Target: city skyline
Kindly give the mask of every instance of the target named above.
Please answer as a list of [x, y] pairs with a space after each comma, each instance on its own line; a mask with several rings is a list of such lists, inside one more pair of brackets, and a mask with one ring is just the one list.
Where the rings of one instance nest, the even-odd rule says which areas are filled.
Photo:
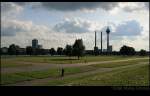
[[126, 45], [131, 46], [138, 50], [142, 49], [149, 50], [149, 2], [128, 2], [130, 3], [112, 2], [108, 3], [104, 2], [92, 3], [84, 2], [72, 3], [68, 2], [58, 3], [54, 2], [42, 3], [38, 2], [26, 3], [2, 2], [1, 5], [1, 47], [7, 47], [13, 43], [22, 47], [25, 47], [31, 45], [31, 41], [35, 38], [39, 40], [44, 49], [49, 49], [53, 47], [56, 49], [58, 47], [62, 47], [64, 48], [67, 43], [72, 45], [75, 40], [82, 38], [84, 44], [87, 50], [93, 50], [94, 44], [95, 44], [94, 39], [95, 35], [94, 33], [96, 29], [97, 35], [97, 46], [100, 50], [101, 44], [101, 30], [103, 33], [103, 49], [107, 48], [106, 32], [105, 32], [108, 25], [110, 28], [110, 45], [113, 45], [113, 50], [119, 50], [121, 46]]

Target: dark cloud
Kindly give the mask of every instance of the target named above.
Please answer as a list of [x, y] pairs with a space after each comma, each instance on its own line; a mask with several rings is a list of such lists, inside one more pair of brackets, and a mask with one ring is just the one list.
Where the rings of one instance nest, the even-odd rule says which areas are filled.
[[146, 9], [147, 8], [149, 11], [149, 2], [145, 2], [144, 4]]
[[53, 2], [42, 2], [41, 4], [44, 8], [48, 9], [52, 9], [66, 11], [71, 11], [80, 10], [84, 9], [91, 10], [99, 8], [101, 8], [105, 10], [110, 10], [117, 6], [118, 4], [119, 3], [111, 2], [110, 3], [104, 2], [57, 2], [59, 3]]
[[149, 11], [149, 2], [136, 2], [138, 3], [133, 3], [138, 6], [129, 5], [131, 6], [125, 6], [123, 9], [124, 11], [129, 12], [137, 11], [145, 9]]
[[127, 21], [123, 23], [118, 25], [116, 28], [115, 32], [112, 34], [115, 36], [133, 36], [140, 35], [143, 30], [143, 26], [142, 28], [141, 26], [137, 21], [133, 20], [129, 21]]
[[90, 22], [82, 21], [79, 19], [74, 20], [76, 19], [72, 20], [66, 20], [61, 23], [59, 23], [54, 26], [54, 30], [57, 32], [61, 32], [72, 33], [80, 33], [89, 32], [90, 30], [89, 29], [91, 25], [91, 23]]
[[136, 10], [140, 8], [131, 7], [127, 6], [122, 9], [127, 12], [138, 11]]
[[[22, 6], [27, 5], [31, 5], [33, 9], [34, 8], [43, 8], [49, 10], [67, 11], [85, 10], [94, 10], [99, 8], [107, 11], [112, 10], [116, 7], [120, 7], [118, 6], [119, 4], [119, 2], [33, 2], [35, 3], [31, 2], [30, 3], [24, 2], [16, 2], [17, 5]], [[122, 9], [128, 12], [137, 11], [135, 10], [140, 10], [143, 8], [136, 6], [138, 7], [127, 6]], [[144, 2], [144, 6], [142, 6], [148, 9], [149, 9], [149, 2]], [[138, 5], [141, 3], [137, 3]]]
[[[33, 2], [35, 3], [30, 3], [32, 6], [32, 8], [37, 8], [41, 7], [49, 10], [53, 10], [66, 11], [71, 11], [82, 10], [86, 9], [84, 10], [94, 10], [98, 8], [101, 8], [105, 10], [112, 10], [113, 8], [118, 6], [118, 3], [116, 2], [108, 2], [110, 3], [106, 2], [35, 2], [37, 3]], [[27, 4], [28, 3], [22, 2], [24, 3], [20, 2], [15, 3], [22, 6], [23, 6]]]
[[[13, 2], [18, 5], [23, 6], [29, 3], [27, 2]], [[32, 3], [31, 1], [30, 3]]]

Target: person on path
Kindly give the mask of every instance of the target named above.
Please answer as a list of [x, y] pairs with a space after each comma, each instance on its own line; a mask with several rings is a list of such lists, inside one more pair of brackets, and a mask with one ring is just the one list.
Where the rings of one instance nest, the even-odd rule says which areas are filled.
[[64, 68], [62, 68], [61, 73], [61, 77], [65, 76], [64, 75]]

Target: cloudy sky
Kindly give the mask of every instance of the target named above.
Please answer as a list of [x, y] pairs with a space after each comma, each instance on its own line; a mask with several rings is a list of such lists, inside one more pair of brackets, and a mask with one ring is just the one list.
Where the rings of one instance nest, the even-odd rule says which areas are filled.
[[66, 44], [73, 44], [76, 39], [82, 38], [85, 46], [87, 50], [93, 49], [94, 45], [94, 31], [97, 30], [97, 45], [100, 49], [100, 32], [103, 31], [103, 48], [106, 48], [106, 29], [108, 25], [111, 31], [110, 34], [110, 45], [112, 45], [114, 50], [119, 50], [121, 46], [126, 45], [131, 46], [138, 50], [142, 49], [149, 50], [149, 2], [23, 2], [25, 3], [19, 2], [16, 3], [12, 2], [2, 2], [1, 5], [1, 47], [7, 46], [6, 47], [13, 43], [25, 48], [27, 46], [31, 45], [31, 41], [35, 38], [38, 39], [39, 43], [43, 45], [43, 48], [50, 48], [54, 47], [55, 49], [58, 47], [62, 47], [64, 48]]

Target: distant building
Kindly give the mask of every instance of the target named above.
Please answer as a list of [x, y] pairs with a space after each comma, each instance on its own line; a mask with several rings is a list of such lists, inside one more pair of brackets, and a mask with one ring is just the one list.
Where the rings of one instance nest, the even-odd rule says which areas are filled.
[[32, 48], [38, 48], [38, 40], [37, 39], [33, 39], [32, 42]]
[[19, 48], [19, 50], [18, 51], [20, 55], [22, 55], [26, 54], [26, 48]]
[[103, 49], [103, 52], [107, 52], [107, 49]]
[[42, 45], [38, 45], [38, 48], [41, 49], [42, 49]]
[[94, 51], [92, 50], [85, 50], [85, 54], [93, 55]]

